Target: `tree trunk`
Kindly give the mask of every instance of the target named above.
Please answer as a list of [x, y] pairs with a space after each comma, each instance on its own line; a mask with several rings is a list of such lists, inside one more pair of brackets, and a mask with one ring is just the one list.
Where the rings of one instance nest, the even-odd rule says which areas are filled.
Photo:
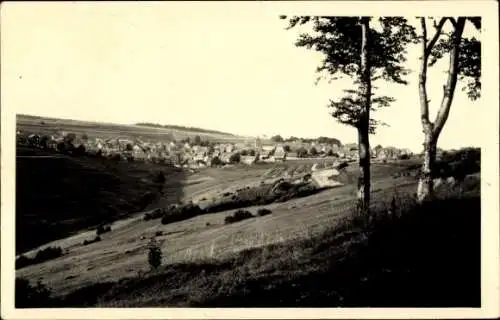
[[359, 166], [358, 189], [357, 195], [358, 205], [358, 210], [364, 213], [369, 213], [370, 197], [370, 166], [369, 143], [369, 137], [368, 130], [364, 130], [363, 128], [358, 128], [358, 144]]
[[[438, 25], [436, 33], [427, 45], [427, 31], [425, 22], [425, 18], [421, 18], [421, 24], [423, 31], [423, 48], [421, 56], [421, 62], [419, 78], [419, 91], [421, 110], [421, 119], [424, 135], [425, 133], [424, 152], [424, 160], [417, 189], [417, 200], [421, 203], [432, 198], [433, 194], [433, 170], [436, 159], [436, 151], [438, 138], [447, 120], [453, 99], [459, 71], [459, 65], [458, 60], [461, 40], [465, 24], [465, 18], [461, 17], [456, 21], [452, 18], [442, 18]], [[428, 103], [426, 88], [427, 64], [430, 53], [439, 36], [441, 29], [447, 19], [451, 19], [454, 29], [452, 40], [452, 48], [450, 52], [449, 68], [447, 81], [444, 87], [443, 98], [434, 123], [430, 122], [429, 118]]]
[[369, 17], [362, 17], [361, 20], [362, 36], [361, 59], [360, 73], [361, 75], [361, 92], [363, 103], [358, 124], [358, 146], [359, 164], [360, 170], [358, 180], [358, 190], [357, 195], [358, 205], [358, 209], [365, 214], [369, 214], [370, 198], [370, 156], [369, 133], [369, 124], [371, 101], [371, 83], [369, 59], [368, 45], [369, 29]]
[[436, 150], [437, 146], [436, 139], [433, 138], [432, 132], [428, 131], [425, 131], [425, 135], [424, 150], [423, 154], [424, 158], [423, 164], [417, 190], [417, 200], [421, 203], [428, 200], [432, 198], [433, 194], [433, 186], [434, 188], [433, 179], [434, 166], [436, 155]]

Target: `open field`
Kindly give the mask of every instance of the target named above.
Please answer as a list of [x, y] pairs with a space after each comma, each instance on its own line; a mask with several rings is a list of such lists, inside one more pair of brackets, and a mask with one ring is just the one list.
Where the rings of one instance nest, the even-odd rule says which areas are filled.
[[[227, 226], [214, 225], [205, 230], [199, 217], [179, 223], [180, 235], [168, 234], [159, 238], [165, 255], [162, 267], [156, 271], [147, 272], [145, 245], [136, 247], [137, 252], [127, 252], [138, 259], [127, 258], [117, 252], [133, 246], [116, 247], [118, 238], [125, 237], [121, 232], [95, 245], [100, 257], [90, 252], [81, 252], [88, 260], [99, 259], [95, 265], [90, 266], [81, 258], [61, 258], [45, 264], [29, 276], [38, 277], [53, 290], [55, 299], [35, 302], [37, 306], [90, 307], [364, 307], [478, 307], [480, 303], [480, 233], [479, 174], [467, 177], [460, 197], [449, 187], [439, 189], [438, 200], [420, 207], [415, 205], [409, 195], [414, 185], [400, 181], [396, 182], [398, 194], [394, 213], [388, 214], [384, 206], [395, 193], [389, 188], [374, 192], [374, 216], [370, 221], [360, 220], [351, 214], [348, 203], [335, 200], [332, 208], [318, 199], [297, 205], [297, 210], [284, 210], [279, 206], [273, 207], [273, 214]], [[185, 242], [190, 241], [189, 227], [208, 243], [189, 242], [190, 246], [200, 250], [181, 250]], [[128, 233], [133, 230], [154, 231], [157, 227], [150, 224], [140, 226], [133, 223], [121, 230]], [[123, 278], [123, 270], [128, 268], [129, 273]], [[72, 291], [69, 295], [60, 295]]]
[[89, 138], [95, 137], [104, 139], [111, 138], [123, 138], [162, 141], [180, 140], [190, 137], [192, 140], [197, 134], [203, 139], [210, 139], [211, 141], [228, 142], [237, 142], [252, 141], [252, 137], [245, 137], [229, 134], [200, 132], [192, 129], [187, 130], [148, 127], [148, 126], [110, 124], [76, 120], [62, 119], [56, 119], [33, 116], [21, 115], [17, 115], [17, 130], [37, 133], [42, 134], [52, 134], [58, 131], [63, 131], [75, 133], [79, 136], [86, 133]]
[[[339, 220], [350, 213], [351, 204], [355, 194], [354, 183], [324, 191], [311, 196], [265, 206], [255, 206], [247, 209], [255, 213], [258, 208], [263, 207], [271, 209], [273, 214], [224, 226], [224, 218], [235, 210], [208, 214], [163, 226], [158, 220], [142, 221], [143, 214], [132, 215], [111, 225], [112, 232], [101, 235], [102, 241], [85, 246], [81, 245], [83, 241], [95, 237], [95, 229], [49, 243], [60, 247], [67, 252], [59, 258], [17, 270], [17, 275], [31, 279], [41, 279], [58, 294], [65, 294], [80, 287], [96, 282], [113, 281], [132, 276], [148, 268], [145, 247], [150, 237], [158, 231], [162, 231], [163, 235], [159, 237], [165, 257], [164, 263], [183, 262], [213, 257], [223, 257], [245, 249], [301, 238], [308, 238], [335, 224]], [[237, 166], [229, 168], [209, 168], [193, 174], [183, 174], [177, 185], [166, 189], [165, 194], [173, 193], [170, 197], [184, 199], [194, 198], [216, 189], [234, 188], [258, 181], [274, 166], [269, 164], [249, 166]], [[395, 179], [391, 177], [391, 173], [399, 171], [400, 167], [380, 164], [373, 167], [373, 187], [375, 202], [396, 191], [413, 191], [416, 185], [414, 179], [406, 177]], [[168, 200], [164, 198], [155, 202], [155, 206], [167, 205]], [[290, 168], [305, 164], [302, 160], [300, 164], [291, 162], [284, 164]], [[349, 169], [350, 174], [355, 174], [355, 167]], [[34, 250], [26, 255], [34, 254]]]

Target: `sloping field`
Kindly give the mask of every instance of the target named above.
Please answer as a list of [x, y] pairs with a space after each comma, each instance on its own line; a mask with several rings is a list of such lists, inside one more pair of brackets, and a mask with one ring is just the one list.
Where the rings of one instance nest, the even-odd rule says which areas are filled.
[[[102, 222], [115, 220], [146, 209], [157, 202], [172, 203], [182, 199], [182, 185], [187, 174], [181, 170], [153, 164], [129, 163], [117, 163], [96, 158], [84, 157], [75, 157], [39, 152], [35, 155], [24, 152], [23, 148], [18, 148], [16, 162], [16, 252], [23, 252], [46, 242], [67, 236], [79, 230], [94, 226]], [[159, 192], [159, 186], [153, 182], [153, 176], [161, 170], [166, 174], [167, 181], [162, 187], [163, 197]]]
[[197, 135], [204, 139], [208, 139], [223, 142], [233, 142], [246, 141], [249, 137], [243, 137], [230, 134], [200, 132], [193, 129], [185, 130], [177, 129], [157, 128], [145, 126], [131, 125], [123, 125], [64, 119], [58, 119], [28, 116], [24, 115], [17, 115], [17, 129], [32, 132], [43, 134], [53, 134], [59, 131], [71, 132], [79, 135], [86, 134], [91, 138], [99, 138], [106, 139], [110, 138], [151, 139], [157, 141], [163, 140], [168, 141], [173, 139], [180, 140], [188, 137], [192, 139]]
[[[224, 225], [224, 218], [234, 210], [200, 216], [184, 221], [163, 225], [157, 220], [145, 221], [139, 216], [112, 224], [112, 232], [101, 235], [102, 241], [86, 246], [81, 245], [83, 240], [93, 238], [96, 234], [92, 232], [56, 241], [54, 245], [61, 246], [68, 253], [56, 259], [17, 270], [15, 275], [32, 279], [41, 279], [58, 295], [67, 293], [80, 287], [98, 282], [113, 281], [129, 276], [136, 276], [138, 272], [148, 269], [146, 244], [157, 231], [161, 231], [163, 235], [156, 237], [161, 243], [164, 256], [164, 264], [186, 261], [191, 261], [206, 257], [223, 257], [244, 249], [285, 241], [296, 238], [306, 238], [334, 224], [342, 217], [349, 214], [355, 191], [352, 184], [324, 191], [311, 196], [265, 206], [274, 212], [270, 215], [251, 219], [228, 225]], [[195, 195], [220, 185], [242, 184], [247, 181], [258, 180], [270, 167], [254, 166], [253, 167], [205, 170], [186, 178], [184, 182], [183, 195]], [[414, 190], [416, 181], [404, 177], [394, 179], [390, 177], [391, 167], [374, 167], [374, 175], [382, 176], [372, 182], [375, 200], [382, 197], [384, 193], [400, 192], [406, 190]], [[260, 207], [250, 207], [250, 211], [254, 212]]]

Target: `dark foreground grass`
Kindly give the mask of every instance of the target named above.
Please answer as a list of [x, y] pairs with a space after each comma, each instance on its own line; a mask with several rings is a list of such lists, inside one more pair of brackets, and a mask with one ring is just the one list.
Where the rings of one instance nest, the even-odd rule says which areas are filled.
[[313, 238], [247, 250], [223, 260], [163, 266], [157, 271], [131, 279], [124, 279], [116, 283], [101, 283], [77, 290], [60, 301], [48, 300], [43, 306], [56, 305], [66, 307], [162, 307], [167, 306], [190, 307], [480, 307], [480, 200], [477, 190], [471, 194], [463, 194], [461, 198], [449, 197], [418, 206], [408, 197], [399, 198], [375, 209], [372, 217], [367, 219], [353, 215], [333, 229]]

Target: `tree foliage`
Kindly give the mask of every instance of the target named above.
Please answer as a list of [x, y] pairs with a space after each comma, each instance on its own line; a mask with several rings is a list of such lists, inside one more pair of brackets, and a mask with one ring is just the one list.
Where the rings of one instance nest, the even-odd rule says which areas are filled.
[[[346, 76], [353, 79], [355, 85], [359, 85], [359, 79], [361, 68], [361, 45], [362, 37], [360, 23], [360, 17], [302, 16], [295, 16], [291, 17], [281, 16], [280, 19], [288, 19], [288, 29], [308, 23], [312, 24], [312, 32], [301, 34], [295, 44], [299, 47], [304, 47], [322, 53], [324, 58], [316, 70], [320, 74], [318, 81], [322, 79], [335, 80]], [[371, 81], [382, 80], [402, 84], [407, 84], [405, 77], [410, 71], [404, 67], [407, 44], [415, 41], [416, 37], [415, 28], [409, 24], [405, 18], [399, 17], [381, 17], [377, 19], [380, 28], [370, 27], [368, 41], [370, 64], [370, 73]], [[362, 96], [359, 90], [345, 90], [346, 95], [337, 101], [331, 100], [328, 106], [333, 109], [332, 116], [341, 123], [356, 127], [360, 126], [360, 116]], [[372, 97], [372, 106], [371, 111], [387, 106], [394, 101], [392, 97], [384, 96]], [[370, 119], [369, 128], [370, 133], [374, 133], [376, 127], [380, 122]]]
[[[462, 89], [468, 96], [472, 100], [476, 100], [480, 98], [481, 84], [481, 42], [475, 37], [462, 37], [460, 40], [458, 60], [458, 79], [463, 85]], [[427, 18], [432, 21], [437, 37], [434, 42], [429, 42], [429, 66], [431, 67], [448, 54], [449, 54], [453, 47], [453, 33], [447, 33], [442, 30], [448, 21], [453, 26], [457, 25], [454, 17], [443, 17], [438, 20], [434, 18]], [[476, 30], [481, 30], [481, 17], [465, 17], [466, 21], [470, 23]]]
[[284, 140], [281, 135], [276, 135], [272, 137], [271, 136], [271, 140], [275, 142], [282, 143], [280, 142], [284, 142]]
[[148, 246], [148, 262], [150, 266], [152, 269], [156, 269], [161, 265], [162, 261], [162, 254], [161, 249], [158, 243], [155, 238], [152, 238], [149, 243]]

